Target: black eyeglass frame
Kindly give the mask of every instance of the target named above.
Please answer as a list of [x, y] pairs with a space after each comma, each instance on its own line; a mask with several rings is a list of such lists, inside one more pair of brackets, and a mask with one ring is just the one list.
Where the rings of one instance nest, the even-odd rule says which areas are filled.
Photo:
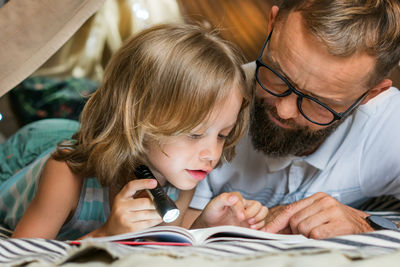
[[[338, 120], [340, 120], [345, 117], [348, 113], [358, 106], [358, 104], [362, 101], [369, 91], [367, 91], [360, 96], [346, 111], [342, 112], [337, 112], [335, 111], [327, 105], [323, 103], [316, 98], [305, 94], [299, 91], [282, 75], [271, 67], [266, 64], [262, 61], [262, 56], [267, 45], [270, 39], [273, 32], [273, 28], [269, 34], [266, 40], [256, 61], [256, 70], [255, 75], [257, 83], [267, 92], [272, 95], [278, 97], [285, 97], [289, 95], [293, 92], [297, 95], [297, 106], [301, 114], [309, 121], [313, 123], [321, 126], [325, 126], [329, 125]], [[304, 97], [320, 105], [329, 111], [333, 114], [333, 118], [330, 122], [326, 123], [320, 123], [313, 120], [308, 117], [303, 111], [301, 107], [302, 102]], [[288, 86], [288, 90], [280, 94], [275, 93], [267, 89], [258, 78], [258, 71], [260, 67], [264, 67], [270, 70], [282, 80]]]

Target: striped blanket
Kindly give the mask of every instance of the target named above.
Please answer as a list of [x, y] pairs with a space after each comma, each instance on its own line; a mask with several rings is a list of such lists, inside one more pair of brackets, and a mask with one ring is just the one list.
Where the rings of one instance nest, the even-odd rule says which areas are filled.
[[30, 263], [59, 265], [68, 262], [82, 262], [84, 258], [89, 263], [100, 254], [105, 254], [108, 262], [116, 260], [122, 261], [129, 256], [138, 259], [132, 255], [148, 255], [149, 266], [153, 266], [150, 261], [157, 255], [164, 255], [178, 259], [189, 259], [196, 256], [203, 256], [216, 262], [227, 259], [231, 261], [247, 259], [253, 259], [263, 257], [267, 259], [274, 255], [285, 255], [293, 257], [293, 255], [316, 255], [338, 253], [350, 260], [368, 259], [379, 256], [400, 252], [400, 231], [382, 230], [374, 232], [356, 235], [343, 236], [321, 240], [307, 240], [301, 243], [291, 244], [284, 243], [274, 240], [265, 241], [255, 240], [240, 240], [225, 242], [212, 243], [202, 246], [166, 246], [162, 245], [128, 246], [115, 243], [109, 243], [83, 242], [81, 246], [73, 246], [66, 242], [42, 239], [26, 239], [0, 238], [0, 266], [6, 266], [25, 265]]
[[[161, 263], [168, 259], [186, 259], [190, 261], [182, 267], [194, 266], [192, 261], [201, 262], [206, 258], [212, 261], [204, 263], [208, 266], [222, 266], [222, 260], [227, 266], [232, 267], [241, 262], [246, 266], [252, 261], [263, 259], [268, 262], [268, 266], [288, 266], [284, 264], [296, 266], [304, 266], [298, 263], [294, 264], [285, 262], [285, 260], [312, 255], [313, 258], [325, 261], [323, 266], [343, 266], [347, 264], [331, 262], [333, 254], [335, 261], [339, 259], [347, 261], [360, 263], [360, 261], [372, 259], [378, 261], [369, 266], [381, 265], [382, 256], [394, 256], [396, 260], [392, 259], [381, 266], [400, 266], [400, 231], [384, 230], [361, 234], [341, 236], [333, 238], [318, 240], [309, 239], [303, 242], [290, 244], [272, 240], [267, 241], [238, 239], [231, 241], [212, 243], [202, 246], [170, 246], [160, 245], [128, 246], [115, 243], [84, 242], [79, 247], [66, 242], [43, 239], [19, 239], [9, 238], [13, 232], [0, 227], [0, 266], [26, 265], [30, 263], [57, 265], [69, 262], [82, 262], [84, 257], [89, 263], [100, 254], [103, 261], [105, 254], [109, 262], [117, 260], [126, 263], [126, 266], [132, 266], [130, 259], [136, 262], [140, 259], [149, 266], [155, 267], [154, 262], [163, 255], [168, 258], [159, 259]], [[370, 203], [366, 208], [377, 210], [387, 209], [396, 211], [366, 211], [370, 214], [382, 216], [396, 222], [400, 222], [399, 201], [388, 197], [382, 197]], [[312, 260], [306, 261], [306, 266], [321, 266]], [[279, 255], [279, 265], [272, 265], [270, 261]], [[173, 261], [174, 267], [178, 267], [177, 262]], [[254, 264], [264, 264], [265, 262], [254, 262]], [[382, 203], [377, 206], [373, 203]], [[203, 267], [200, 263], [195, 265]]]

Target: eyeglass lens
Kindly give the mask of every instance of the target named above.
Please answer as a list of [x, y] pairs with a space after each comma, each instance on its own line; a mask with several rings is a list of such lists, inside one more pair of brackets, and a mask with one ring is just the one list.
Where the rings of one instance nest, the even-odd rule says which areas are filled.
[[[334, 117], [333, 113], [323, 106], [313, 100], [312, 100], [306, 96], [299, 96], [300, 98], [299, 108], [303, 115], [313, 122], [320, 124], [327, 124], [333, 121]], [[273, 95], [278, 96], [285, 96], [289, 95], [291, 90], [287, 84], [282, 79], [269, 69], [263, 66], [260, 66], [257, 71], [257, 77], [259, 84], [260, 82], [265, 90]]]

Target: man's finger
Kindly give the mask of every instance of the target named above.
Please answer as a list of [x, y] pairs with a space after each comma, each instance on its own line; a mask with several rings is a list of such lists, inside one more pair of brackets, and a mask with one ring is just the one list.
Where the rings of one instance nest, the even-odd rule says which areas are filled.
[[[309, 238], [311, 232], [316, 228], [322, 225], [329, 223], [330, 219], [330, 211], [319, 210], [319, 205], [311, 205], [313, 206], [317, 206], [318, 212], [314, 208], [310, 211], [305, 212], [303, 211], [310, 210], [311, 206], [305, 209], [296, 214], [296, 218], [292, 218], [290, 221], [290, 228], [293, 234], [301, 234]], [[304, 216], [303, 214], [297, 219], [299, 213], [305, 213], [308, 215]]]
[[[329, 217], [336, 216], [331, 207], [335, 207], [337, 201], [333, 198], [329, 196], [324, 196], [317, 199], [308, 206], [304, 208], [296, 213], [289, 219], [289, 223], [291, 230], [293, 234], [302, 234], [308, 236], [309, 233], [313, 228], [326, 223], [329, 221]], [[328, 210], [333, 211], [331, 212], [327, 212]]]
[[300, 211], [309, 206], [319, 199], [327, 195], [323, 193], [316, 193], [316, 194], [293, 203], [287, 205], [282, 207], [278, 211], [271, 214], [274, 218], [269, 221], [267, 216], [267, 222], [265, 228], [266, 232], [277, 233], [281, 231], [289, 226], [289, 222], [291, 217]]

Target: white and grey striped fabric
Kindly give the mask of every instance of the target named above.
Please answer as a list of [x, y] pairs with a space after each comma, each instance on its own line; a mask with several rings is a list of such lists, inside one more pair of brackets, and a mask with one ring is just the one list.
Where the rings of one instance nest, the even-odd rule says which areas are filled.
[[15, 239], [12, 238], [8, 239], [0, 239], [0, 265], [22, 265], [31, 262], [44, 262], [49, 263], [56, 262], [64, 257], [70, 247], [67, 243], [59, 241], [42, 239]]
[[72, 246], [65, 242], [42, 239], [26, 239], [0, 238], [0, 265], [10, 266], [26, 264], [33, 262], [52, 263], [57, 264], [74, 259], [82, 255], [82, 250], [89, 251], [97, 251], [101, 249], [119, 258], [136, 253], [143, 253], [151, 251], [166, 251], [180, 257], [187, 257], [191, 255], [207, 255], [207, 257], [236, 257], [241, 255], [270, 254], [307, 251], [312, 252], [336, 250], [345, 253], [356, 253], [358, 257], [371, 257], [391, 253], [400, 250], [400, 231], [383, 230], [370, 233], [355, 235], [351, 235], [321, 240], [308, 240], [303, 243], [289, 244], [273, 240], [267, 241], [238, 239], [234, 241], [224, 241], [201, 246], [186, 247], [174, 246], [148, 245], [144, 246], [127, 246], [114, 243], [85, 243], [80, 247]]
[[[223, 241], [202, 246], [187, 246], [183, 247], [177, 246], [152, 245], [140, 246], [128, 246], [115, 243], [104, 243], [84, 242], [81, 247], [73, 246], [66, 242], [42, 239], [19, 239], [9, 238], [12, 233], [11, 231], [0, 227], [0, 266], [11, 266], [27, 264], [32, 262], [53, 263], [58, 264], [81, 256], [83, 250], [87, 252], [102, 250], [107, 252], [115, 258], [120, 258], [133, 253], [142, 253], [154, 251], [166, 252], [180, 257], [184, 257], [192, 255], [205, 255], [208, 257], [237, 257], [238, 255], [271, 254], [293, 252], [315, 252], [336, 250], [348, 255], [351, 254], [358, 258], [367, 258], [392, 253], [400, 250], [400, 231], [384, 230], [374, 232], [355, 235], [349, 235], [320, 240], [306, 240], [305, 242], [290, 244], [281, 242], [274, 240], [269, 241], [251, 240], [239, 238], [228, 241]], [[368, 213], [382, 216], [396, 222], [400, 222], [400, 212], [396, 211], [376, 212], [368, 212]]]

